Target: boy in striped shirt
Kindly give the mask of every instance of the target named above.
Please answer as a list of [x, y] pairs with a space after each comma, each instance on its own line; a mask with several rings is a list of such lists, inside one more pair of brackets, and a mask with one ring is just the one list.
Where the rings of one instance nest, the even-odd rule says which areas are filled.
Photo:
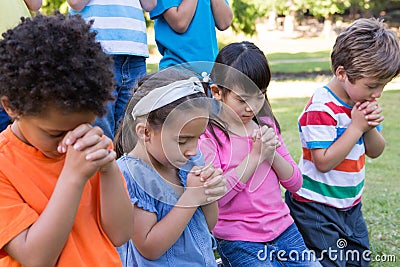
[[[380, 126], [384, 118], [377, 99], [381, 96], [384, 86], [400, 73], [400, 52], [398, 40], [394, 32], [386, 29], [386, 25], [380, 19], [358, 19], [337, 37], [331, 56], [332, 70], [334, 75], [327, 85], [317, 89], [300, 116], [298, 121], [303, 154], [299, 166], [303, 174], [303, 186], [297, 193], [286, 192], [286, 201], [309, 249], [315, 251], [323, 266], [368, 266], [370, 261], [368, 231], [361, 210], [361, 196], [364, 188], [365, 168], [365, 156], [375, 158], [381, 155], [385, 146], [385, 141], [380, 131]], [[349, 250], [356, 253], [345, 253]]]

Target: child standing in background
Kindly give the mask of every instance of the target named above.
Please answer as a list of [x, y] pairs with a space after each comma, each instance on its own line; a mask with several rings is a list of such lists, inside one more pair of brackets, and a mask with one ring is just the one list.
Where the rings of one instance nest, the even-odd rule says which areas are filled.
[[208, 167], [196, 166], [198, 137], [204, 132], [209, 121], [209, 99], [205, 96], [202, 84], [198, 80], [181, 75], [169, 68], [152, 75], [141, 84], [132, 97], [127, 109], [126, 116], [116, 137], [116, 147], [125, 152], [118, 160], [118, 164], [126, 180], [134, 209], [134, 232], [131, 241], [118, 249], [124, 265], [128, 266], [217, 266], [212, 249], [212, 237], [210, 233], [217, 220], [218, 213], [217, 200], [226, 192], [225, 181], [221, 176], [221, 170], [208, 165]]
[[[333, 77], [327, 85], [317, 89], [298, 119], [303, 154], [299, 164], [304, 180], [302, 188], [296, 193], [286, 193], [286, 201], [308, 247], [315, 251], [324, 266], [368, 266], [370, 261], [368, 230], [361, 211], [361, 198], [364, 186], [365, 170], [365, 156], [375, 158], [381, 155], [385, 146], [385, 141], [380, 131], [380, 125], [384, 119], [381, 108], [377, 100], [381, 95], [386, 84], [400, 73], [400, 51], [397, 34], [387, 29], [383, 21], [372, 18], [357, 20], [337, 37], [331, 56]], [[333, 250], [338, 253], [330, 257], [326, 252]]]
[[[218, 52], [218, 46], [215, 27], [222, 31], [227, 29], [231, 24], [233, 15], [228, 3], [226, 0], [158, 0], [157, 5], [150, 13], [151, 19], [155, 20], [154, 26], [155, 38], [158, 48], [162, 58], [159, 64], [159, 69], [183, 63], [200, 61], [213, 62]], [[209, 64], [210, 68], [201, 70], [202, 71], [210, 72], [212, 65]]]
[[225, 266], [308, 266], [321, 266], [315, 260], [303, 257], [308, 251], [286, 205], [282, 199], [280, 185], [293, 193], [301, 187], [302, 179], [300, 171], [285, 147], [281, 137], [279, 124], [273, 114], [266, 93], [271, 78], [271, 74], [266, 57], [260, 49], [250, 42], [242, 42], [229, 44], [219, 52], [211, 76], [212, 85], [210, 89], [214, 99], [220, 101], [221, 105], [218, 116], [226, 125], [225, 132], [216, 127], [210, 127], [200, 139], [199, 146], [206, 160], [212, 161], [217, 168], [221, 168], [227, 181], [228, 192], [218, 201], [220, 214], [213, 232], [218, 242], [218, 252]]
[[116, 162], [110, 139], [104, 136], [100, 128], [91, 126], [97, 115], [102, 115], [105, 111], [104, 105], [112, 96], [112, 81], [111, 60], [102, 50], [88, 24], [78, 16], [66, 17], [59, 13], [52, 16], [37, 15], [32, 19], [28, 19], [3, 35], [4, 39], [0, 41], [0, 99], [3, 106], [14, 122], [0, 134], [0, 266], [122, 266], [115, 247], [124, 243], [132, 236], [132, 207]]
[[[41, 8], [42, 0], [14, 0], [12, 1], [0, 1], [0, 39], [2, 39], [2, 33], [14, 27], [21, 21], [21, 17], [31, 17], [30, 11], [37, 11]], [[0, 105], [0, 132], [4, 130], [11, 122], [10, 118]]]
[[146, 73], [146, 59], [149, 55], [147, 43], [146, 25], [142, 9], [149, 11], [153, 9], [156, 4], [156, 0], [67, 0], [70, 7], [70, 14], [80, 14], [86, 21], [94, 20], [93, 31], [97, 31], [97, 39], [101, 44], [105, 52], [113, 56], [114, 66], [114, 79], [116, 83], [115, 88], [113, 92], [115, 99], [107, 104], [107, 112], [105, 116], [97, 118], [95, 124], [101, 127], [106, 135], [112, 139], [122, 119], [133, 89], [137, 83]]

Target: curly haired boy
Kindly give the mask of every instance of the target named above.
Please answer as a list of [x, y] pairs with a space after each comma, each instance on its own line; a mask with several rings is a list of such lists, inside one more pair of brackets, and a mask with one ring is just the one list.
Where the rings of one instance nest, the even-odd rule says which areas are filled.
[[4, 39], [0, 41], [0, 99], [5, 111], [15, 120], [0, 136], [0, 266], [122, 266], [118, 254], [114, 247], [122, 244], [130, 239], [133, 229], [132, 209], [124, 181], [120, 174], [110, 140], [99, 127], [90, 126], [97, 116], [104, 114], [106, 102], [112, 98], [113, 74], [111, 70], [111, 59], [103, 53], [99, 43], [95, 43], [95, 33], [90, 32], [90, 26], [79, 16], [66, 17], [58, 13], [51, 16], [38, 15], [31, 19], [25, 19], [17, 26], [3, 35]]

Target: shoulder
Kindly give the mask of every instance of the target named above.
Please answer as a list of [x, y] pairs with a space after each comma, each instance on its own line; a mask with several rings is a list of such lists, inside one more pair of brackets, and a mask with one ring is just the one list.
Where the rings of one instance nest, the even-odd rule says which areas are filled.
[[150, 12], [150, 18], [152, 19], [156, 19], [160, 16], [167, 10], [170, 8], [174, 7], [178, 7], [181, 4], [182, 0], [157, 0], [157, 4], [155, 8]]

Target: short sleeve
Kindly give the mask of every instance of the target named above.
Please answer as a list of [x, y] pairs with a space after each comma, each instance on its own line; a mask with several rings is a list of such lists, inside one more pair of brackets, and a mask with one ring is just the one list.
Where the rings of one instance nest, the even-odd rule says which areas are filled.
[[8, 254], [3, 250], [4, 246], [16, 236], [31, 225], [37, 220], [39, 216], [36, 211], [31, 208], [20, 196], [12, 184], [4, 177], [2, 173], [0, 173], [0, 242], [0, 259]]
[[150, 19], [155, 20], [153, 19], [157, 19], [160, 16], [168, 9], [172, 7], [177, 7], [181, 4], [182, 0], [157, 0], [157, 4], [155, 8], [150, 12]]
[[324, 148], [328, 148], [338, 137], [338, 133], [337, 124], [337, 120], [335, 116], [331, 110], [322, 104], [318, 103], [309, 106], [305, 112], [300, 116], [299, 121], [299, 130], [306, 147], [310, 149]]
[[155, 199], [148, 194], [137, 182], [135, 178], [132, 174], [133, 174], [132, 170], [130, 170], [128, 166], [127, 161], [123, 161], [122, 163], [119, 163], [121, 170], [126, 182], [130, 198], [132, 203], [133, 204], [147, 211], [157, 213]]

